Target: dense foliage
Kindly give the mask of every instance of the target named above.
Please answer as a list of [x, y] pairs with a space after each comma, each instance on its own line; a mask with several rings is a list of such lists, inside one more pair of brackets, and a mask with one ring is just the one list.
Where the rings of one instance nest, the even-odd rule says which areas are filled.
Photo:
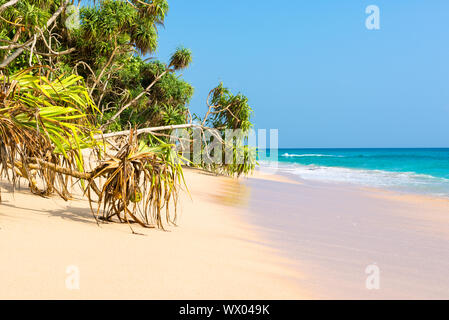
[[[241, 94], [234, 95], [221, 84], [212, 90], [206, 102], [208, 108], [203, 118], [190, 114], [189, 105], [195, 89], [177, 74], [192, 63], [192, 51], [183, 47], [177, 48], [167, 63], [147, 58], [156, 50], [158, 43], [158, 28], [163, 25], [168, 9], [167, 0], [114, 0], [84, 1], [76, 7], [68, 0], [0, 0], [0, 176], [6, 176], [15, 183], [18, 177], [27, 179], [34, 194], [47, 195], [55, 192], [65, 199], [70, 197], [69, 180], [73, 178], [80, 182], [98, 219], [111, 220], [114, 216], [120, 221], [133, 221], [145, 226], [153, 225], [162, 228], [162, 209], [166, 209], [166, 221], [174, 224], [176, 216], [169, 213], [170, 201], [176, 202], [178, 187], [184, 178], [170, 128], [177, 125], [191, 131], [199, 127], [205, 138], [208, 129], [220, 130], [214, 136], [228, 149], [236, 151], [230, 162], [214, 163], [206, 161], [215, 154], [204, 145], [202, 152], [206, 155], [199, 163], [183, 162], [209, 170], [231, 175], [247, 174], [253, 170], [255, 163], [254, 153], [244, 142], [230, 143], [225, 138], [225, 129], [236, 129], [247, 135], [252, 126], [251, 121], [252, 110], [246, 97]], [[94, 150], [96, 155], [92, 170], [87, 170], [82, 149]], [[140, 135], [136, 129], [157, 127], [159, 131]], [[236, 160], [239, 155], [245, 160], [241, 163]], [[104, 133], [113, 134], [106, 141]]]
[[[4, 59], [14, 51], [12, 43], [23, 44], [36, 36], [36, 41], [32, 48], [28, 48], [5, 69], [10, 74], [33, 65], [47, 65], [51, 67], [50, 78], [63, 74], [74, 72], [84, 78], [91, 97], [102, 113], [98, 121], [102, 123], [113, 117], [120, 107], [128, 103], [133, 102], [115, 121], [110, 123], [111, 129], [116, 130], [132, 126], [158, 125], [182, 123], [186, 121], [188, 105], [193, 94], [193, 87], [173, 74], [177, 70], [188, 66], [191, 60], [190, 51], [182, 47], [174, 53], [169, 67], [158, 61], [145, 61], [143, 55], [152, 53], [157, 47], [157, 29], [164, 21], [169, 6], [165, 0], [147, 1], [98, 1], [88, 6], [82, 6], [79, 11], [80, 19], [79, 27], [72, 29], [67, 28], [67, 22], [70, 17], [65, 10], [56, 19], [56, 23], [49, 28], [45, 27], [48, 20], [65, 1], [57, 1], [23, 0], [5, 10], [0, 21], [0, 38], [4, 45], [0, 49], [12, 46], [11, 50], [0, 50], [0, 59]], [[143, 95], [139, 96], [157, 77], [157, 83]], [[7, 2], [0, 0], [0, 5]]]

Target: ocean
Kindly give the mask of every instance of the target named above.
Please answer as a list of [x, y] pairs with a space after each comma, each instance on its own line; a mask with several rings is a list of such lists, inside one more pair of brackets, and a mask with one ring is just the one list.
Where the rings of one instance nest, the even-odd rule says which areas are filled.
[[[442, 148], [438, 149], [278, 149], [278, 173], [292, 175], [304, 180], [312, 180], [333, 183], [345, 183], [367, 187], [381, 188], [403, 192], [423, 194], [449, 198], [449, 148]], [[273, 167], [277, 162], [267, 161], [262, 158], [259, 162], [263, 168]]]

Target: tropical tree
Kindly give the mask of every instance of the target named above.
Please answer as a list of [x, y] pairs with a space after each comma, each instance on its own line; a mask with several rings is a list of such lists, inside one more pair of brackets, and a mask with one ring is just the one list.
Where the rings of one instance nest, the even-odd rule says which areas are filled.
[[[50, 81], [46, 76], [32, 75], [32, 69], [26, 69], [10, 76], [0, 75], [1, 90], [0, 99], [0, 160], [2, 167], [2, 173], [8, 176], [11, 169], [12, 179], [16, 183], [16, 177], [20, 176], [28, 180], [32, 192], [43, 195], [48, 195], [56, 191], [65, 199], [68, 199], [67, 179], [60, 173], [39, 166], [39, 162], [43, 161], [50, 166], [63, 166], [67, 172], [73, 170], [84, 171], [84, 164], [81, 149], [86, 148], [93, 148], [96, 144], [94, 139], [95, 129], [89, 118], [95, 111], [95, 107], [88, 95], [81, 77], [73, 75], [63, 77]], [[45, 187], [39, 189], [36, 180], [36, 173], [41, 179]]]
[[[192, 59], [191, 51], [185, 48], [181, 48], [177, 49], [170, 59], [170, 62], [168, 66], [159, 65], [155, 66], [159, 69], [159, 72], [152, 74], [153, 79], [143, 91], [141, 92], [130, 101], [118, 109], [112, 116], [103, 126], [103, 128], [107, 128], [111, 122], [115, 121], [120, 115], [124, 111], [138, 102], [142, 98], [151, 91], [155, 84], [168, 74], [187, 68], [190, 63], [191, 63]], [[188, 99], [191, 97], [187, 97]]]
[[[154, 51], [157, 46], [157, 28], [163, 24], [169, 6], [165, 0], [134, 1], [102, 0], [83, 5], [79, 11], [80, 16], [79, 27], [75, 28], [69, 26], [68, 22], [74, 12], [67, 10], [71, 2], [62, 0], [47, 1], [35, 0], [22, 0], [12, 5], [5, 6], [2, 13], [0, 23], [0, 67], [10, 74], [33, 65], [47, 65], [51, 67], [48, 77], [52, 79], [56, 75], [74, 72], [84, 78], [91, 98], [101, 110], [106, 111], [104, 120], [100, 115], [100, 122], [109, 120], [108, 116], [114, 118], [114, 111], [129, 109], [122, 106], [128, 105], [135, 109], [145, 106], [147, 109], [164, 107], [165, 103], [154, 105], [150, 92], [144, 91], [151, 79], [164, 80], [164, 75], [172, 71], [158, 73], [157, 62], [145, 62], [141, 57]], [[170, 84], [185, 89], [188, 101], [193, 91], [181, 79]], [[130, 120], [126, 116], [118, 122], [111, 121], [110, 123], [120, 126]], [[127, 86], [128, 79], [137, 85], [132, 87]], [[142, 114], [140, 119], [151, 112]], [[186, 108], [186, 102], [180, 106]], [[144, 123], [150, 119], [143, 119]], [[6, 1], [0, 0], [0, 4]], [[118, 114], [114, 119], [119, 118]]]
[[[172, 145], [161, 142], [156, 146], [150, 147], [139, 141], [136, 135], [130, 134], [127, 143], [111, 156], [108, 148], [103, 148], [94, 135], [100, 133], [91, 120], [98, 111], [90, 99], [81, 77], [72, 75], [51, 81], [44, 76], [34, 75], [31, 68], [10, 76], [1, 75], [0, 116], [0, 176], [5, 176], [15, 185], [20, 177], [27, 180], [32, 192], [46, 197], [55, 192], [67, 201], [70, 197], [71, 178], [76, 178], [88, 198], [95, 217], [109, 221], [116, 216], [119, 221], [136, 222], [145, 227], [154, 227], [164, 228], [162, 211], [165, 207], [165, 221], [174, 224], [176, 219], [176, 206], [179, 186], [183, 181], [182, 169]], [[86, 171], [82, 153], [82, 149], [98, 150], [93, 170]], [[174, 215], [169, 211], [172, 203], [175, 209]], [[100, 207], [104, 213], [100, 216]]]
[[[235, 143], [227, 141], [223, 129], [240, 130], [245, 136], [251, 129], [251, 108], [246, 97], [241, 94], [234, 95], [221, 84], [211, 91], [206, 102], [208, 108], [204, 118], [190, 115], [189, 106], [194, 88], [178, 75], [192, 63], [192, 51], [183, 47], [177, 49], [167, 63], [144, 58], [157, 49], [158, 29], [164, 22], [168, 9], [167, 0], [102, 0], [81, 4], [79, 25], [67, 23], [78, 10], [67, 0], [0, 0], [0, 174], [16, 184], [19, 178], [28, 180], [32, 192], [44, 196], [56, 193], [66, 200], [70, 198], [70, 187], [75, 179], [87, 196], [96, 219], [119, 221], [163, 228], [164, 213], [167, 224], [175, 223], [177, 213], [169, 209], [176, 206], [179, 187], [183, 182], [181, 163], [228, 175], [249, 174], [255, 167], [254, 151], [240, 140]], [[201, 139], [206, 140], [206, 132], [214, 128], [213, 135], [228, 150], [234, 151], [232, 161], [211, 163], [203, 158], [198, 164], [180, 157], [179, 142], [171, 130], [179, 128], [201, 131]], [[87, 167], [82, 149], [94, 150], [95, 158]], [[206, 143], [201, 151], [209, 159], [211, 155]]]

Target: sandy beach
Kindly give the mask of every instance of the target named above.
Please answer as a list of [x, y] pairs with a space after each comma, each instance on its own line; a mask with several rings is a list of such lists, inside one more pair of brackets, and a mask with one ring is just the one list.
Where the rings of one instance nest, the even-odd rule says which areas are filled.
[[[0, 298], [77, 299], [420, 299], [449, 299], [449, 254], [449, 200], [336, 184], [317, 183], [257, 172], [255, 176], [239, 180], [211, 175], [192, 170], [185, 170], [190, 193], [182, 192], [178, 226], [169, 228], [167, 232], [133, 226], [141, 235], [132, 234], [127, 225], [111, 223], [97, 226], [85, 200], [63, 201], [57, 198], [46, 199], [34, 196], [24, 189], [11, 193], [9, 184], [2, 182], [3, 202], [0, 206]], [[380, 272], [380, 289], [369, 290], [366, 286], [366, 267], [376, 265]], [[70, 291], [65, 285], [72, 266], [78, 267], [80, 288]]]
[[[449, 299], [449, 200], [419, 195], [400, 193], [377, 189], [356, 187], [351, 185], [325, 183], [307, 180], [290, 183], [250, 178], [245, 184], [252, 190], [249, 221], [268, 239], [273, 246], [298, 263], [302, 273], [306, 275], [301, 282], [301, 287], [314, 297], [321, 299]], [[379, 289], [368, 289], [366, 284], [368, 277], [372, 274], [373, 266], [378, 269]]]
[[[191, 196], [184, 192], [180, 204], [178, 227], [170, 227], [168, 232], [152, 229], [144, 229], [133, 225], [134, 230], [144, 235], [133, 235], [128, 226], [114, 223], [97, 225], [85, 200], [64, 201], [57, 198], [44, 199], [33, 195], [24, 187], [12, 194], [8, 182], [1, 183], [3, 201], [0, 206], [0, 299], [234, 299], [300, 299], [310, 297], [298, 284], [303, 276], [293, 264], [265, 241], [246, 220], [245, 203], [249, 202], [250, 193], [241, 193], [238, 186], [244, 187], [235, 180], [203, 174], [196, 171], [186, 170], [186, 178]], [[73, 273], [73, 266], [79, 271], [79, 289], [68, 290], [65, 282]]]

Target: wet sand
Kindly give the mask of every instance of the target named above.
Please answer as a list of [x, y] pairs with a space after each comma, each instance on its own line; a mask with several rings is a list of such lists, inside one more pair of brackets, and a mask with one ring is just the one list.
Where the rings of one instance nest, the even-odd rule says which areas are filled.
[[[271, 242], [274, 248], [281, 250], [285, 256], [295, 260], [301, 270], [306, 276], [299, 282], [300, 286], [308, 291], [313, 297], [323, 299], [449, 299], [449, 201], [412, 195], [402, 195], [386, 191], [370, 189], [360, 189], [346, 185], [318, 183], [305, 180], [298, 184], [249, 178], [245, 184], [252, 190], [250, 203], [251, 213], [248, 218]], [[379, 270], [379, 289], [367, 289], [366, 283], [368, 276], [372, 276]], [[369, 288], [374, 278], [370, 277]]]

